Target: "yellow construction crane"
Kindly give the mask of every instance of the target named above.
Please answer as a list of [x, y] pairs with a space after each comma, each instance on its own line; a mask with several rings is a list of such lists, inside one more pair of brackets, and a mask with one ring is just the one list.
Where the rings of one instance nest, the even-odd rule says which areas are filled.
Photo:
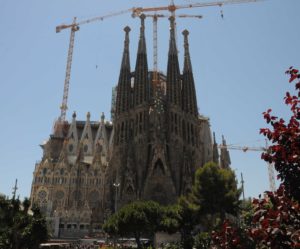
[[[179, 9], [195, 8], [202, 7], [221, 6], [231, 4], [249, 3], [252, 2], [265, 1], [263, 0], [230, 0], [218, 1], [203, 3], [195, 3], [184, 5], [175, 5], [173, 0], [171, 0], [171, 4], [167, 6], [155, 7], [149, 7], [145, 8], [141, 7], [134, 7], [129, 9], [111, 13], [106, 15], [92, 18], [78, 22], [76, 22], [76, 17], [71, 24], [63, 24], [56, 27], [56, 32], [58, 33], [63, 30], [70, 28], [71, 30], [69, 47], [67, 61], [66, 74], [65, 78], [63, 98], [61, 108], [61, 114], [59, 118], [60, 124], [64, 123], [66, 116], [67, 105], [69, 85], [70, 79], [72, 60], [73, 50], [74, 46], [75, 32], [78, 31], [80, 26], [86, 24], [91, 23], [97, 21], [102, 21], [107, 18], [132, 12], [132, 17], [140, 16], [143, 12], [170, 11], [172, 16], [175, 16], [175, 11]], [[154, 62], [157, 67], [157, 54], [154, 58]]]
[[175, 11], [179, 9], [186, 9], [191, 8], [206, 7], [221, 6], [225, 5], [234, 4], [249, 3], [254, 2], [265, 1], [263, 0], [225, 0], [223, 1], [217, 1], [202, 3], [196, 3], [181, 5], [174, 5], [174, 3], [172, 0], [171, 5], [158, 7], [147, 7], [145, 8], [141, 7], [137, 7], [132, 9], [132, 13], [134, 16], [138, 16], [142, 14], [144, 12], [166, 11], [172, 12], [171, 13], [171, 15], [174, 15]]
[[[160, 17], [167, 17], [161, 14], [157, 14], [158, 11], [169, 11], [174, 18], [179, 17], [188, 17], [203, 18], [199, 15], [175, 15], [175, 11], [179, 9], [196, 8], [201, 7], [205, 7], [220, 6], [231, 4], [236, 4], [253, 2], [264, 1], [262, 0], [230, 0], [218, 1], [203, 3], [196, 3], [184, 5], [175, 5], [173, 0], [171, 0], [171, 4], [167, 6], [155, 7], [148, 7], [144, 8], [142, 7], [132, 8], [132, 17], [136, 17], [141, 15], [149, 16], [153, 18], [153, 82], [155, 86], [159, 82], [157, 64], [158, 64], [157, 59], [157, 19]], [[155, 12], [154, 14], [150, 14], [145, 15], [145, 12]], [[174, 27], [175, 31], [175, 37], [177, 37], [176, 32], [176, 27]]]
[[58, 33], [63, 30], [66, 29], [70, 28], [71, 29], [70, 36], [68, 52], [67, 59], [66, 72], [64, 85], [64, 89], [62, 103], [60, 109], [61, 109], [61, 113], [57, 123], [56, 122], [55, 127], [54, 129], [58, 135], [58, 129], [61, 129], [65, 121], [66, 117], [66, 112], [68, 108], [67, 105], [69, 88], [71, 72], [72, 61], [74, 45], [75, 37], [75, 32], [79, 30], [79, 26], [81, 25], [90, 23], [96, 21], [101, 21], [107, 18], [119, 15], [126, 13], [131, 12], [131, 9], [128, 10], [126, 10], [98, 17], [93, 18], [78, 22], [76, 22], [76, 16], [73, 20], [72, 24], [67, 25], [65, 24], [60, 25], [56, 27], [56, 33]]
[[[218, 145], [218, 148], [222, 149], [239, 150], [244, 151], [242, 152], [255, 151], [267, 152], [269, 149], [267, 142], [266, 143], [265, 147], [256, 147], [242, 146], [230, 145], [226, 145], [225, 143]], [[275, 180], [274, 165], [270, 163], [268, 163], [268, 173], [269, 183], [269, 187], [272, 192], [275, 192], [276, 190]]]

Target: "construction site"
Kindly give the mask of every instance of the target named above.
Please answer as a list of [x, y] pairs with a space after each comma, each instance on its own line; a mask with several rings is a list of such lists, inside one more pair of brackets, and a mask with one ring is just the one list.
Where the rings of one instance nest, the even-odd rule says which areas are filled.
[[[268, 143], [261, 146], [227, 144], [223, 136], [219, 145], [208, 117], [200, 112], [196, 92], [197, 84], [194, 79], [191, 58], [188, 26], [182, 33], [176, 26], [183, 19], [190, 19], [197, 23], [203, 19], [203, 15], [190, 13], [193, 9], [217, 8], [220, 19], [224, 19], [223, 6], [232, 5], [259, 4], [260, 0], [229, 0], [177, 5], [172, 1], [166, 6], [134, 7], [91, 18], [81, 19], [74, 17], [72, 23], [57, 25], [56, 33], [69, 32], [68, 48], [62, 97], [59, 116], [55, 121], [49, 138], [42, 144], [43, 156], [35, 165], [31, 190], [31, 203], [38, 205], [46, 216], [51, 227], [53, 236], [59, 238], [78, 238], [97, 233], [101, 235], [103, 222], [121, 207], [135, 200], [153, 200], [164, 205], [175, 203], [177, 198], [191, 191], [195, 172], [198, 168], [211, 161], [216, 162], [222, 169], [232, 167], [230, 153], [235, 150], [241, 153], [264, 152], [268, 151]], [[76, 53], [76, 38], [80, 35], [81, 27], [94, 23], [107, 21], [122, 15], [126, 15], [140, 23], [139, 32], [131, 30], [129, 26], [124, 27], [123, 49], [122, 58], [113, 63], [117, 69], [121, 65], [117, 84], [111, 84], [110, 119], [102, 112], [100, 120], [92, 120], [88, 111], [84, 120], [78, 120], [76, 112], [72, 113], [72, 121], [67, 119], [69, 95], [72, 88], [73, 72], [72, 64]], [[159, 67], [160, 59], [160, 39], [158, 34], [159, 24], [165, 18], [168, 23], [168, 30], [163, 31], [169, 33], [167, 55], [167, 69], [163, 70]], [[139, 33], [137, 47], [135, 66], [131, 65], [129, 44], [137, 42], [129, 38], [132, 32]], [[269, 164], [265, 167], [268, 177], [268, 187], [272, 192], [276, 189], [273, 165]], [[243, 172], [238, 172], [243, 193], [243, 199], [245, 199]], [[147, 51], [148, 45], [152, 43], [152, 56]], [[179, 36], [183, 36], [182, 43], [177, 42]], [[103, 66], [96, 64], [95, 71]], [[177, 13], [184, 9], [187, 13]], [[153, 64], [148, 63], [150, 57]]]

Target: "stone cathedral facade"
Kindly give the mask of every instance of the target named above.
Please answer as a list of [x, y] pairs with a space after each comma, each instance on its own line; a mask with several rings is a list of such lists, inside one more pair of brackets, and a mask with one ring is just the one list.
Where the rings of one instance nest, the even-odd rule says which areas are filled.
[[108, 121], [101, 115], [100, 121], [91, 121], [89, 112], [85, 121], [77, 121], [75, 112], [71, 122], [57, 123], [56, 127], [48, 140], [41, 146], [43, 150], [42, 160], [37, 163], [33, 175], [31, 195], [32, 204], [37, 204], [55, 224], [55, 236], [82, 236], [99, 228], [108, 215], [127, 203], [139, 199], [156, 201], [164, 205], [176, 202], [177, 197], [191, 191], [195, 170], [210, 161], [220, 162], [221, 167], [229, 167], [230, 161], [228, 151], [223, 148], [219, 159], [218, 148], [215, 140], [211, 135], [209, 119], [199, 114], [198, 110], [195, 86], [189, 49], [188, 37], [189, 31], [183, 31], [184, 41], [184, 63], [182, 73], [179, 66], [177, 45], [175, 40], [174, 19], [170, 17], [170, 35], [167, 68], [166, 74], [150, 71], [148, 67], [146, 46], [144, 16], [142, 15], [135, 69], [131, 71], [129, 48], [129, 39], [130, 27], [124, 27], [125, 35], [124, 46], [118, 84], [113, 95], [112, 120]]

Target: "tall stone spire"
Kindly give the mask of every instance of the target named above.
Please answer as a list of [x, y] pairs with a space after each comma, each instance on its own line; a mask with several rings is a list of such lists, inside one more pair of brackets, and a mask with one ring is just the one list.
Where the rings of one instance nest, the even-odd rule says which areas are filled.
[[229, 151], [228, 152], [226, 141], [223, 135], [222, 136], [222, 145], [220, 159], [220, 167], [223, 168], [229, 168], [231, 163]]
[[140, 104], [143, 103], [148, 100], [149, 96], [148, 71], [147, 54], [146, 49], [145, 32], [144, 34], [145, 28], [145, 16], [143, 13], [140, 17], [141, 21], [140, 34], [136, 63], [135, 71], [134, 86], [134, 100], [133, 102], [135, 106]]
[[176, 45], [175, 32], [175, 18], [171, 16], [169, 19], [170, 21], [170, 36], [169, 49], [168, 56], [167, 77], [167, 97], [168, 101], [176, 105], [181, 105], [181, 91], [180, 72], [178, 58], [178, 53]]
[[129, 46], [129, 37], [130, 27], [127, 26], [124, 28], [125, 34], [124, 49], [123, 54], [122, 61], [119, 78], [117, 90], [116, 112], [117, 116], [118, 115], [123, 112], [128, 110], [130, 106], [130, 95], [131, 85], [130, 87], [131, 81], [130, 63]]
[[182, 82], [182, 97], [183, 101], [182, 106], [184, 111], [193, 115], [198, 116], [198, 111], [197, 104], [195, 87], [190, 56], [189, 49], [188, 37], [189, 33], [188, 30], [184, 30], [182, 33], [184, 36], [184, 64]]
[[219, 164], [219, 156], [218, 149], [218, 145], [216, 141], [215, 134], [215, 132], [213, 132], [213, 162], [216, 162], [214, 163]]

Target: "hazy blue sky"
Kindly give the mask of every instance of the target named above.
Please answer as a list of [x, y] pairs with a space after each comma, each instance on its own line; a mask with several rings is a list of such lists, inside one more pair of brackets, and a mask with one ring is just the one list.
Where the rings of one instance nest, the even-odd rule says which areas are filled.
[[[259, 128], [266, 126], [261, 113], [271, 107], [278, 116], [288, 117], [289, 111], [282, 101], [285, 91], [294, 89], [287, 82], [287, 77], [284, 73], [289, 66], [300, 67], [299, 55], [300, 35], [299, 29], [300, 19], [300, 0], [267, 0], [263, 2], [223, 6], [224, 20], [220, 15], [221, 8], [215, 7], [180, 10], [177, 14], [200, 14], [204, 16], [203, 20], [193, 19], [177, 19], [178, 44], [181, 69], [182, 67], [183, 52], [182, 30], [186, 29], [190, 31], [190, 48], [200, 113], [210, 118], [211, 128], [215, 132], [219, 143], [224, 133], [228, 144], [259, 146], [264, 146], [264, 138], [259, 133]], [[0, 0], [0, 120], [0, 192], [10, 195], [15, 179], [18, 178], [19, 186], [18, 194], [22, 197], [30, 195], [31, 183], [35, 162], [41, 159], [42, 153], [39, 145], [49, 137], [54, 120], [60, 115], [59, 107], [62, 99], [69, 35], [69, 29], [56, 34], [55, 27], [62, 23], [70, 23], [75, 15], [80, 20], [138, 6], [146, 7], [168, 5], [169, 0], [25, 0]], [[124, 36], [123, 28], [127, 25], [131, 26], [130, 40], [131, 65], [134, 69], [139, 33], [139, 19], [134, 19], [128, 14], [81, 26], [80, 31], [76, 33], [72, 73], [70, 87], [67, 117], [70, 121], [72, 112], [76, 110], [78, 119], [84, 120], [87, 112], [91, 112], [91, 120], [99, 120], [102, 111], [110, 118], [111, 89], [117, 82], [120, 67]], [[244, 175], [246, 196], [257, 196], [269, 187], [266, 163], [260, 159], [260, 152], [231, 151], [232, 168], [236, 170], [239, 179], [241, 171]], [[167, 19], [159, 19], [158, 50], [159, 70], [166, 71], [169, 31]], [[146, 24], [148, 63], [152, 68], [152, 21], [148, 18]], [[199, 2], [187, 0], [174, 0], [176, 5]]]

